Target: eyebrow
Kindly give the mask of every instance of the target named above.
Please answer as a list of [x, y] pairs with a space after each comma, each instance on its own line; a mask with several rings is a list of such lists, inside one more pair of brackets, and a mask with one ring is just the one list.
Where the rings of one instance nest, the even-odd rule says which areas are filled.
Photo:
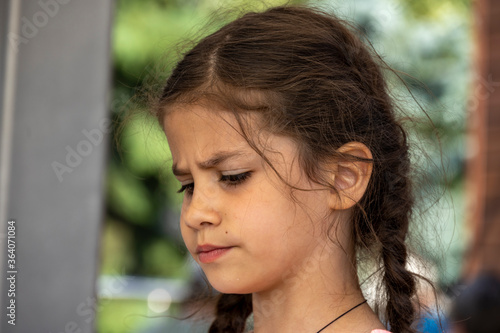
[[[218, 152], [208, 159], [204, 161], [198, 163], [198, 167], [201, 169], [208, 169], [213, 168], [224, 162], [229, 159], [240, 156], [247, 155], [241, 151], [221, 151], [223, 152]], [[183, 176], [191, 174], [188, 170], [180, 169], [178, 168], [177, 163], [173, 163], [172, 167], [172, 171], [175, 176]]]

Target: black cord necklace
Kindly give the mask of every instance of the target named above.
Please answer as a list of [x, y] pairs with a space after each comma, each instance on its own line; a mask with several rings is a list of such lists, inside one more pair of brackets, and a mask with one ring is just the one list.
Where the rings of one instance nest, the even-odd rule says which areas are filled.
[[329, 326], [342, 317], [358, 307], [367, 302], [367, 300], [364, 300], [364, 301], [356, 305], [339, 316], [322, 328], [318, 331], [315, 333], [319, 333]]

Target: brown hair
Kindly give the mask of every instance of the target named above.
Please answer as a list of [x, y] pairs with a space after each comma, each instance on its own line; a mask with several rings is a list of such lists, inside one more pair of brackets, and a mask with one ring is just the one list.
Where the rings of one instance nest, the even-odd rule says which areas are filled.
[[[228, 110], [232, 110], [244, 129], [241, 112], [260, 112], [262, 129], [293, 138], [298, 145], [301, 165], [310, 178], [334, 188], [321, 175], [322, 163], [337, 157], [355, 159], [355, 157], [340, 156], [336, 149], [349, 142], [356, 141], [365, 144], [373, 154], [373, 171], [366, 194], [352, 212], [352, 237], [358, 253], [364, 250], [383, 267], [383, 280], [386, 305], [382, 317], [394, 333], [414, 332], [412, 325], [416, 312], [412, 299], [416, 291], [416, 277], [406, 269], [408, 252], [405, 243], [414, 200], [410, 176], [409, 149], [405, 132], [395, 116], [395, 105], [390, 97], [382, 71], [383, 61], [357, 36], [346, 22], [319, 10], [295, 6], [273, 7], [261, 13], [248, 13], [200, 41], [176, 66], [166, 84], [156, 115], [161, 124], [169, 106], [179, 103], [191, 103], [202, 99], [216, 102]], [[218, 301], [215, 318], [209, 332], [243, 332], [246, 318], [251, 314], [251, 297], [247, 295], [222, 295]]]

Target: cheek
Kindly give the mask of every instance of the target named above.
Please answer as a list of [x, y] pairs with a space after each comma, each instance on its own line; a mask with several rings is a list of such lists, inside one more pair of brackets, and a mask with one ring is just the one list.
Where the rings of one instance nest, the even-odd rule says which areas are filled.
[[286, 209], [283, 205], [284, 201], [271, 189], [260, 186], [251, 191], [246, 193], [245, 197], [240, 200], [236, 200], [231, 203], [233, 219], [238, 226], [244, 231], [254, 232], [258, 231], [262, 233], [274, 228], [279, 224], [277, 220], [280, 215], [282, 216], [286, 211]]
[[256, 250], [270, 251], [272, 249], [278, 252], [278, 248], [284, 244], [283, 240], [288, 239], [295, 223], [295, 205], [290, 202], [276, 193], [272, 193], [268, 192], [260, 192], [254, 196], [243, 205], [235, 206], [235, 212], [233, 221], [238, 230], [236, 231], [242, 238], [247, 241], [247, 245]]
[[317, 242], [322, 237], [324, 229], [322, 226], [328, 221], [324, 218], [328, 215], [328, 207], [323, 203], [324, 199], [322, 195], [317, 195], [313, 192], [298, 193], [295, 198], [295, 201], [283, 194], [276, 191], [271, 200], [266, 200], [266, 193], [256, 197], [254, 202], [242, 213], [238, 216], [241, 235], [246, 235], [246, 237], [252, 237], [255, 241], [255, 251], [259, 247], [269, 254], [273, 251], [275, 253], [298, 252], [304, 251]]

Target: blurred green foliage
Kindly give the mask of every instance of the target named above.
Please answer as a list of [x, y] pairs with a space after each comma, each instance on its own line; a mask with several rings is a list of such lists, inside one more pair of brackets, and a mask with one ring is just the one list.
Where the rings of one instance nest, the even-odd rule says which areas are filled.
[[138, 332], [140, 327], [148, 320], [147, 304], [147, 300], [124, 300], [120, 299], [118, 300], [109, 300], [101, 301], [99, 305], [99, 315], [96, 324], [98, 332], [105, 333], [115, 333]]
[[[156, 120], [147, 115], [151, 97], [155, 97], [172, 64], [178, 59], [186, 38], [192, 41], [221, 25], [243, 9], [258, 9], [286, 2], [277, 0], [268, 2], [246, 0], [228, 1], [192, 0], [117, 0], [113, 36], [113, 95], [112, 112], [116, 125], [114, 133], [117, 143], [113, 145], [107, 179], [107, 209], [103, 237], [101, 274], [125, 274], [186, 279], [190, 275], [185, 263], [186, 252], [178, 231], [177, 220], [181, 198], [176, 193], [178, 184], [170, 174], [170, 155], [164, 135]], [[442, 283], [448, 283], [457, 278], [463, 252], [462, 211], [453, 209], [463, 207], [464, 146], [465, 118], [470, 77], [471, 27], [471, 6], [469, 0], [449, 1], [426, 0], [416, 1], [394, 0], [357, 0], [348, 2], [340, 1], [313, 2], [355, 22], [366, 34], [377, 50], [390, 66], [409, 75], [401, 75], [432, 120], [434, 125], [425, 120], [413, 123], [421, 148], [431, 162], [426, 166], [428, 175], [441, 175], [440, 170], [445, 169], [449, 181], [446, 185], [437, 177], [433, 185], [437, 194], [445, 187], [449, 190], [444, 207], [429, 202], [430, 210], [441, 223], [432, 227], [419, 225], [415, 229], [427, 230], [423, 253], [439, 267]], [[111, 312], [111, 306], [100, 315], [99, 331], [107, 333], [112, 326], [111, 318], [119, 313], [141, 313], [144, 302], [125, 302]], [[399, 102], [410, 115], [417, 115], [420, 120], [427, 118], [402, 85], [394, 83], [391, 87]], [[211, 15], [220, 8], [234, 8], [231, 14]], [[437, 132], [441, 138], [441, 150], [434, 144]], [[206, 23], [211, 20], [212, 24], [206, 30]]]

